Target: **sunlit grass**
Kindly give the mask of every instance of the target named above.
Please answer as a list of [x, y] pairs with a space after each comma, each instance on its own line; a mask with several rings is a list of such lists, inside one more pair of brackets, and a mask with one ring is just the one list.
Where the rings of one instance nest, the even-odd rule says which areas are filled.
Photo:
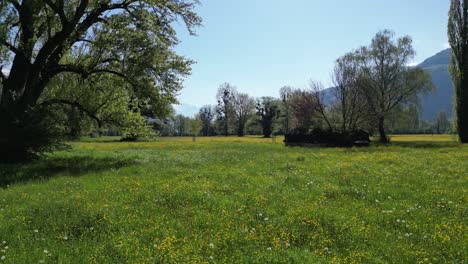
[[72, 143], [73, 150], [55, 153], [35, 163], [24, 165], [0, 165], [3, 187], [0, 191], [0, 241], [5, 263], [146, 263], [315, 263], [320, 262], [355, 263], [463, 263], [467, 257], [467, 227], [468, 147], [454, 142], [450, 136], [393, 136], [391, 146], [374, 145], [368, 148], [285, 148], [280, 137], [275, 140], [258, 137], [197, 137], [193, 143], [192, 138], [160, 138], [155, 142], [117, 142], [118, 138], [89, 139]]
[[457, 142], [458, 140], [458, 136], [454, 135], [450, 135], [446, 134], [448, 135], [393, 135], [391, 136], [391, 140], [397, 142]]

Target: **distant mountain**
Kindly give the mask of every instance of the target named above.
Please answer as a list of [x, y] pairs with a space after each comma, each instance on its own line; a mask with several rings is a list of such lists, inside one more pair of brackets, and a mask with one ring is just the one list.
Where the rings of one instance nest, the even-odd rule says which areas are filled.
[[452, 116], [453, 108], [453, 99], [454, 89], [448, 69], [451, 56], [451, 49], [446, 49], [427, 59], [417, 66], [424, 68], [431, 74], [436, 90], [426, 95], [421, 95], [422, 117], [426, 120], [431, 120], [435, 119], [439, 111], [445, 111], [450, 118]]

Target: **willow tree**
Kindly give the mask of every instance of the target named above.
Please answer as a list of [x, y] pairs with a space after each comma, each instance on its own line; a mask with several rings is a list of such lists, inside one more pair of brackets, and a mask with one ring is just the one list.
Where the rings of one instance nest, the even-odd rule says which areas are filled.
[[457, 130], [459, 135], [460, 141], [464, 143], [468, 143], [468, 19], [468, 0], [452, 0], [449, 13], [448, 30], [448, 36], [450, 45], [452, 49], [452, 55], [450, 67], [450, 71], [455, 90], [455, 106]]
[[232, 107], [235, 119], [235, 123], [237, 128], [237, 135], [243, 138], [245, 130], [245, 126], [249, 118], [252, 114], [255, 108], [255, 100], [248, 95], [249, 94], [243, 93], [235, 92], [233, 96], [232, 103]]
[[121, 83], [128, 86], [128, 93], [135, 105], [155, 114], [167, 112], [167, 106], [176, 101], [175, 96], [181, 88], [181, 77], [190, 73], [191, 61], [174, 53], [174, 47], [178, 42], [176, 32], [173, 26], [176, 21], [182, 20], [191, 34], [201, 21], [194, 11], [197, 0], [102, 0], [98, 1], [78, 0], [8, 0], [0, 2], [0, 66], [5, 68], [1, 75], [0, 96], [0, 160], [11, 159], [24, 159], [36, 153], [53, 149], [56, 134], [50, 129], [50, 122], [46, 120], [52, 107], [62, 104], [86, 110], [78, 101], [56, 100], [46, 103], [41, 102], [41, 98], [52, 80], [64, 74], [72, 74], [77, 78], [88, 78], [95, 75], [106, 74], [121, 78]]
[[430, 75], [424, 70], [420, 68], [412, 68], [407, 66], [413, 59], [415, 55], [411, 37], [406, 36], [396, 39], [394, 32], [385, 30], [377, 33], [368, 47], [363, 47], [356, 51], [354, 55], [358, 63], [359, 76], [357, 80], [357, 84], [366, 100], [367, 111], [379, 133], [379, 139], [381, 143], [388, 143], [386, 128], [386, 122], [393, 109], [403, 104], [413, 104], [417, 103], [419, 93], [434, 89]]

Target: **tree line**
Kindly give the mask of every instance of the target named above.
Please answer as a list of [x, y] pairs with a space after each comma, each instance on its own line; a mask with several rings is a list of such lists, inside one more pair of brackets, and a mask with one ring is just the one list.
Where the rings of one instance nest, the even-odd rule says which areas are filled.
[[[268, 138], [273, 134], [284, 134], [293, 131], [305, 133], [316, 128], [344, 133], [355, 130], [364, 130], [374, 132], [383, 144], [388, 142], [388, 131], [416, 132], [431, 126], [419, 121], [418, 95], [434, 89], [430, 75], [424, 69], [407, 66], [415, 56], [411, 38], [407, 36], [396, 38], [392, 31], [384, 30], [376, 34], [370, 45], [361, 47], [350, 52], [337, 59], [332, 73], [333, 87], [326, 90], [320, 83], [311, 80], [307, 88], [295, 88], [286, 86], [280, 89], [278, 98], [269, 97], [253, 98], [247, 94], [238, 92], [234, 85], [227, 83], [220, 85], [216, 97], [218, 105], [212, 106], [208, 105], [201, 108], [195, 119], [199, 119], [202, 129], [195, 134], [208, 135], [228, 135], [261, 134]], [[447, 118], [439, 123], [439, 131], [447, 132]], [[441, 112], [440, 120], [445, 116]]]
[[[418, 94], [433, 90], [429, 75], [421, 69], [406, 66], [415, 56], [411, 38], [407, 36], [396, 38], [393, 32], [386, 30], [379, 32], [368, 45], [355, 49], [336, 60], [333, 74], [334, 88], [323, 90], [322, 84], [312, 81], [307, 88], [282, 88], [278, 98], [264, 97], [255, 99], [236, 90], [233, 85], [225, 84], [221, 86], [217, 95], [217, 105], [204, 107], [196, 118], [174, 117], [171, 105], [177, 103], [176, 96], [183, 86], [182, 81], [190, 73], [193, 61], [176, 53], [175, 48], [179, 41], [174, 25], [179, 21], [184, 23], [188, 32], [193, 35], [203, 20], [194, 11], [199, 2], [195, 0], [112, 0], [90, 1], [30, 0], [26, 1], [9, 0], [0, 2], [0, 161], [21, 161], [65, 147], [64, 140], [93, 132], [100, 134], [118, 134], [129, 140], [161, 134], [185, 134], [189, 126], [191, 134], [214, 135], [274, 134], [318, 128], [343, 132], [355, 129], [365, 129], [378, 135], [381, 142], [388, 142], [387, 132], [399, 130], [435, 129], [442, 132], [448, 126], [446, 116], [441, 112], [437, 121], [430, 125], [418, 119]], [[451, 0], [448, 27], [449, 42], [452, 48], [451, 76], [455, 87], [456, 128], [462, 142], [468, 142], [468, 0]]]
[[106, 130], [119, 130], [125, 138], [132, 139], [142, 135], [149, 135], [153, 132], [146, 122], [146, 118], [166, 118], [176, 100], [176, 96], [182, 87], [182, 79], [190, 74], [193, 61], [177, 54], [174, 48], [179, 42], [174, 23], [181, 21], [191, 35], [195, 34], [195, 30], [201, 23], [201, 19], [193, 10], [200, 3], [196, 0], [103, 0], [97, 1], [29, 0], [25, 1], [7, 0], [0, 3], [0, 161], [10, 160], [15, 161], [29, 159], [44, 153], [63, 148], [67, 134], [79, 135], [90, 125], [100, 133]]

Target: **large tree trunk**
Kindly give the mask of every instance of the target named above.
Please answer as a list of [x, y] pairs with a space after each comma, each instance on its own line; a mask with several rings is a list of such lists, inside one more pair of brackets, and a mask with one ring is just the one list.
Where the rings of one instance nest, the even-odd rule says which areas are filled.
[[457, 126], [457, 130], [459, 135], [460, 141], [463, 143], [468, 143], [468, 78], [466, 79], [462, 76], [463, 79], [459, 82], [459, 86], [455, 87], [457, 96], [456, 101]]
[[379, 137], [379, 142], [385, 144], [389, 143], [389, 141], [385, 131], [385, 125], [384, 127], [385, 122], [383, 121], [385, 121], [384, 117], [379, 117], [378, 123]]
[[272, 133], [272, 122], [270, 121], [263, 121], [265, 122], [262, 126], [263, 134], [265, 138], [270, 138]]
[[238, 126], [238, 129], [237, 134], [239, 137], [243, 137], [244, 135], [244, 130], [245, 124], [242, 122], [240, 122]]
[[227, 137], [229, 135], [228, 122], [228, 118], [226, 117], [224, 121], [224, 135]]
[[32, 88], [39, 89], [43, 89], [41, 85], [33, 87], [24, 86], [19, 88], [11, 85], [21, 83], [15, 80], [11, 76], [8, 80], [11, 82], [4, 82], [2, 97], [0, 101], [0, 162], [24, 161], [34, 157], [35, 153], [39, 153], [53, 148], [51, 145], [54, 140], [52, 130], [46, 123], [48, 114], [44, 108], [36, 107], [37, 96], [27, 96], [24, 92], [15, 98], [15, 92], [20, 90], [24, 91]]
[[26, 115], [21, 113], [20, 110], [7, 109], [0, 105], [0, 162], [22, 161], [23, 160], [29, 159], [29, 145], [33, 142], [34, 138], [30, 135], [34, 133], [27, 133], [29, 127], [26, 121]]

